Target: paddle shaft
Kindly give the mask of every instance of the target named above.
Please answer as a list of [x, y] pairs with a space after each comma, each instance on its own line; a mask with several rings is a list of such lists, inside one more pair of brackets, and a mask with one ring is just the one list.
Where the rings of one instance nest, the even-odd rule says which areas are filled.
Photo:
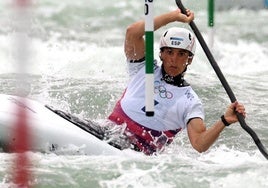
[[[206, 43], [199, 30], [193, 20], [189, 24], [191, 28], [194, 32], [197, 38], [207, 57], [216, 74], [217, 75], [225, 90], [231, 101], [232, 102], [233, 102], [237, 101], [235, 96], [233, 92], [225, 78], [218, 65], [208, 47]], [[258, 148], [267, 160], [268, 158], [268, 154], [266, 150], [256, 134], [246, 123], [244, 118], [242, 114], [237, 113], [238, 120], [241, 126], [253, 139]], [[186, 10], [184, 6], [181, 1], [182, 0], [175, 0], [177, 5], [180, 9], [183, 14], [186, 14]]]

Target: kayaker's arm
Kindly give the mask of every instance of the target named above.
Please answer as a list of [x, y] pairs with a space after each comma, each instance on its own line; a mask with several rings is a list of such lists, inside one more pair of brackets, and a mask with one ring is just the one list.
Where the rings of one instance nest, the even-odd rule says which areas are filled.
[[[145, 24], [144, 20], [140, 20], [140, 21], [134, 23], [129, 26], [128, 27], [126, 31], [125, 42], [124, 48], [127, 59], [132, 60], [138, 60], [144, 57], [145, 55], [145, 44], [143, 36], [144, 36], [145, 28]], [[154, 18], [154, 30], [156, 30], [163, 26], [173, 22], [179, 21], [180, 22], [188, 23], [194, 19], [194, 13], [188, 10], [188, 12], [187, 16], [181, 13], [182, 12], [178, 9], [161, 15]]]
[[[191, 143], [194, 149], [195, 149], [199, 152], [204, 152], [209, 149], [209, 148], [216, 140], [219, 136], [220, 134], [226, 126], [222, 120], [218, 120], [213, 126], [208, 129], [207, 130], [203, 120], [199, 118], [195, 118], [190, 121], [187, 126], [188, 135]], [[234, 123], [238, 121], [236, 113], [237, 112], [241, 114], [245, 117], [245, 109], [243, 105], [237, 102], [235, 102], [230, 105], [227, 109], [224, 115], [225, 119], [228, 124], [230, 124]]]

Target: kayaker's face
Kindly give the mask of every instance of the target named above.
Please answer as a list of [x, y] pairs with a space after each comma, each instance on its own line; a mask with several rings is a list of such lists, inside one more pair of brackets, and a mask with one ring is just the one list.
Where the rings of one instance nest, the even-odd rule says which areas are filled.
[[187, 65], [187, 64], [191, 63], [193, 56], [190, 56], [190, 54], [187, 50], [174, 48], [165, 48], [161, 51], [160, 55], [161, 61], [162, 59], [164, 69], [167, 74], [171, 76], [176, 76], [182, 73], [185, 69]]

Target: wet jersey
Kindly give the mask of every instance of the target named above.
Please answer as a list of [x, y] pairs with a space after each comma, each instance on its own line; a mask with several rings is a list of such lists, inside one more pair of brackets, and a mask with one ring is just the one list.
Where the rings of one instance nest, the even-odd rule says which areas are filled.
[[142, 125], [148, 128], [159, 131], [163, 131], [180, 129], [184, 129], [190, 119], [198, 117], [204, 119], [204, 114], [202, 105], [197, 95], [190, 86], [180, 87], [168, 84], [162, 79], [161, 67], [155, 65], [154, 75], [155, 79], [154, 84], [154, 116], [152, 117], [145, 115], [145, 68], [144, 63], [130, 63], [129, 65], [131, 80], [121, 101], [121, 105], [124, 112], [132, 119]]

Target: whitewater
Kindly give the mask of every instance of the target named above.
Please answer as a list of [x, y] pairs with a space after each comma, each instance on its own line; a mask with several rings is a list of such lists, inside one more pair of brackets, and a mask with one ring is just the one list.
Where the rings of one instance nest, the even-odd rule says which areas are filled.
[[[26, 66], [27, 74], [26, 82], [23, 87], [25, 95], [29, 98], [85, 118], [97, 121], [102, 121], [107, 117], [126, 86], [128, 79], [123, 48], [125, 30], [128, 25], [139, 19], [143, 19], [144, 2], [135, 0], [119, 1], [67, 0], [63, 1], [45, 0], [39, 1], [35, 0], [33, 4], [30, 31], [27, 39], [29, 43], [29, 60]], [[176, 188], [180, 187], [213, 188], [223, 187], [244, 188], [254, 187], [259, 188], [268, 187], [268, 163], [258, 149], [250, 136], [237, 123], [225, 129], [215, 144], [206, 152], [201, 154], [196, 152], [191, 146], [185, 130], [179, 134], [173, 144], [161, 155], [151, 157], [140, 155], [134, 155], [130, 157], [116, 156], [91, 156], [74, 154], [75, 148], [70, 147], [58, 153], [46, 152], [48, 153], [31, 152], [32, 174], [31, 181], [34, 187], [106, 187], [139, 187]], [[268, 148], [268, 65], [268, 10], [232, 9], [215, 12], [214, 43], [212, 53], [233, 91], [237, 99], [245, 105], [247, 112], [246, 122], [255, 131], [266, 148]], [[206, 57], [199, 43], [196, 55], [185, 77], [199, 95], [204, 105], [206, 116], [206, 123], [209, 128], [213, 122], [219, 119], [230, 100]], [[0, 1], [0, 65], [0, 92], [6, 94], [15, 94], [18, 86], [16, 76], [16, 66], [14, 50], [14, 37], [16, 33], [13, 26], [12, 0]], [[189, 0], [184, 4], [195, 12], [195, 22], [205, 39], [208, 40], [207, 12], [205, 2]], [[0, 152], [0, 187], [9, 187], [12, 171], [12, 162], [14, 154]], [[155, 15], [176, 9], [175, 1], [155, 1]], [[190, 28], [185, 24], [178, 23], [169, 25], [155, 32], [154, 56], [158, 59], [158, 40], [163, 31], [170, 26], [179, 26]]]

